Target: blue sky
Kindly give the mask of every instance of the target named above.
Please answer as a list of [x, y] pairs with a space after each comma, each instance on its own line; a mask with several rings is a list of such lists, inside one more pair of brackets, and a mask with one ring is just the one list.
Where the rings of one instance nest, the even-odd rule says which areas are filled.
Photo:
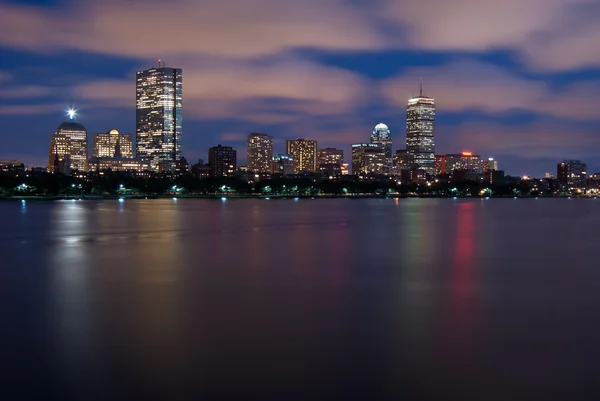
[[316, 139], [320, 146], [344, 147], [348, 162], [350, 143], [367, 141], [374, 126], [383, 121], [391, 128], [395, 150], [404, 146], [406, 100], [418, 91], [419, 79], [423, 76], [425, 93], [437, 100], [437, 153], [456, 153], [467, 149], [486, 157], [495, 157], [509, 174], [543, 175], [547, 171], [554, 172], [560, 158], [578, 158], [587, 161], [590, 171], [600, 171], [600, 51], [600, 4], [595, 0], [506, 0], [502, 1], [448, 0], [314, 0], [126, 1], [0, 1], [0, 134], [5, 139], [0, 146], [0, 158], [19, 158], [31, 165], [45, 165], [50, 135], [65, 117], [64, 109], [74, 104], [89, 134], [116, 129], [128, 133], [135, 133], [135, 71], [156, 65], [156, 58], [164, 59], [169, 66], [183, 68], [184, 98], [183, 154], [190, 162], [206, 157], [208, 147], [221, 143], [237, 147], [240, 159], [245, 159], [245, 136], [250, 132], [267, 132], [275, 137], [276, 152], [283, 152], [285, 139], [297, 137]]

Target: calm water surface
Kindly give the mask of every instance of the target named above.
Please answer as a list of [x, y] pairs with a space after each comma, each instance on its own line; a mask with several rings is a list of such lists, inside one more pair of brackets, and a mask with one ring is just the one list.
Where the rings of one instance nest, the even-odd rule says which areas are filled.
[[120, 400], [147, 399], [367, 400], [388, 399], [425, 400], [552, 400], [598, 399], [600, 384], [600, 200], [430, 200], [426, 199], [314, 200], [179, 200], [151, 200], [0, 203], [0, 325], [0, 399]]

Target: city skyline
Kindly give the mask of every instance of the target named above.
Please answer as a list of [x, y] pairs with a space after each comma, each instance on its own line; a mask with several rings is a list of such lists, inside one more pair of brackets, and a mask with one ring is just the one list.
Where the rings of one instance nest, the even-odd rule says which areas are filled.
[[[418, 7], [410, 2], [361, 2], [349, 5], [337, 0], [310, 1], [302, 6], [284, 1], [274, 10], [270, 1], [258, 1], [251, 7], [232, 1], [199, 4], [176, 0], [177, 6], [167, 8], [160, 2], [144, 8], [136, 0], [124, 5], [36, 1], [19, 2], [0, 0], [0, 21], [7, 35], [1, 35], [0, 94], [1, 133], [8, 138], [0, 150], [0, 159], [15, 158], [35, 166], [45, 166], [50, 135], [63, 119], [62, 111], [70, 106], [80, 110], [78, 119], [90, 133], [103, 132], [112, 127], [124, 133], [135, 133], [135, 84], [132, 79], [136, 72], [156, 66], [158, 58], [165, 58], [165, 66], [184, 70], [183, 156], [192, 161], [206, 157], [209, 147], [222, 142], [242, 151], [248, 132], [264, 132], [274, 137], [275, 154], [282, 151], [288, 138], [315, 138], [321, 147], [341, 148], [350, 156], [352, 143], [363, 143], [376, 123], [383, 120], [391, 131], [395, 152], [404, 140], [406, 100], [419, 93], [419, 80], [423, 76], [424, 92], [436, 100], [436, 154], [453, 154], [468, 150], [500, 160], [507, 174], [541, 176], [554, 170], [558, 159], [585, 159], [591, 171], [600, 170], [600, 101], [593, 95], [600, 85], [600, 58], [591, 49], [600, 33], [591, 23], [600, 11], [585, 7], [593, 2], [558, 0], [550, 3], [532, 0], [474, 7], [464, 0], [450, 6], [438, 0], [427, 0]], [[156, 23], [164, 18], [180, 21], [180, 28], [161, 35], [147, 32], [139, 24]], [[56, 30], [55, 15], [72, 14], [78, 23]], [[208, 40], [222, 16], [240, 23], [220, 28], [225, 35]], [[261, 32], [248, 16], [260, 17], [263, 24], [275, 26], [275, 34]], [[503, 24], [471, 24], [485, 19], [493, 13]], [[576, 21], [579, 32], [563, 32], [559, 26]], [[310, 32], [297, 29], [309, 18], [315, 26]]]

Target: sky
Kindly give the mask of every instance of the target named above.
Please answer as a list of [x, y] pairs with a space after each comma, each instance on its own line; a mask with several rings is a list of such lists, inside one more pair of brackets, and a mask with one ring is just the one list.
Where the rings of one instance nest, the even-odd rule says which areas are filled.
[[600, 1], [594, 0], [209, 0], [78, 0], [0, 0], [0, 149], [0, 159], [21, 159], [28, 165], [45, 166], [50, 137], [72, 106], [79, 111], [78, 119], [91, 134], [116, 129], [124, 133], [135, 133], [135, 71], [156, 66], [159, 58], [169, 67], [183, 68], [183, 155], [191, 162], [207, 158], [207, 149], [219, 143], [236, 147], [240, 161], [246, 158], [246, 134], [261, 131], [275, 136], [275, 153], [285, 153], [285, 140], [299, 137], [318, 140], [319, 147], [333, 146], [345, 149], [345, 162], [350, 162], [350, 143], [367, 142], [376, 123], [383, 122], [390, 126], [395, 150], [405, 147], [406, 100], [418, 93], [421, 77], [425, 95], [435, 98], [437, 107], [436, 154], [455, 153], [468, 150], [485, 157], [494, 157], [508, 174], [542, 176], [546, 172], [555, 172], [557, 162], [568, 157], [586, 161], [590, 172], [600, 171]]

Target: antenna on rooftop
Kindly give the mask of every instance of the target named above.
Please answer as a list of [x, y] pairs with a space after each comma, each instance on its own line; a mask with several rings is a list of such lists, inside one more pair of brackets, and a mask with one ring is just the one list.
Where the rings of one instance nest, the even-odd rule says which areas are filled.
[[420, 81], [420, 97], [424, 96], [423, 95], [423, 79], [421, 76]]

